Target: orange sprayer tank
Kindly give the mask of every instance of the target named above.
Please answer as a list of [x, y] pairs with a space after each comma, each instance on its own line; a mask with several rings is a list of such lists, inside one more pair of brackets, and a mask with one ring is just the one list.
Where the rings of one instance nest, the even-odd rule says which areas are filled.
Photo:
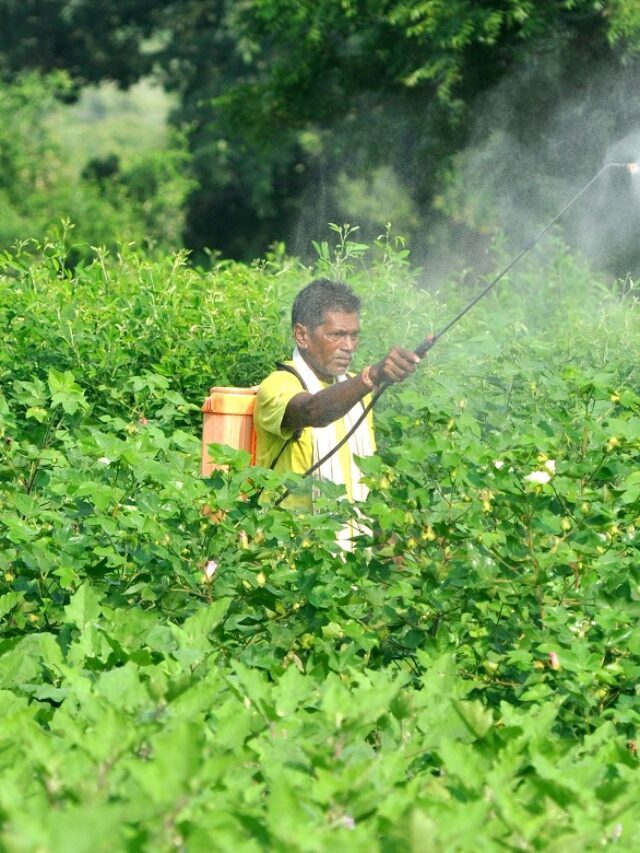
[[209, 395], [205, 400], [201, 410], [203, 414], [202, 445], [201, 476], [210, 476], [213, 470], [220, 466], [209, 456], [208, 445], [212, 443], [224, 444], [236, 449], [245, 450], [251, 454], [250, 464], [255, 465], [256, 440], [253, 419], [257, 387], [245, 388], [215, 386], [210, 389]]

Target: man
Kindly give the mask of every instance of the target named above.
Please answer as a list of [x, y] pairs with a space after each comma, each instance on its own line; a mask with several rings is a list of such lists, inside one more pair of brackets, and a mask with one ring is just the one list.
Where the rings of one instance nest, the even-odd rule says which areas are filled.
[[[354, 375], [347, 373], [359, 344], [360, 326], [360, 299], [345, 283], [318, 278], [298, 293], [292, 307], [292, 330], [296, 346], [291, 361], [284, 363], [296, 373], [278, 370], [270, 374], [259, 387], [254, 417], [257, 439], [257, 464], [277, 471], [303, 473], [337, 445], [361, 414], [373, 390], [384, 382], [400, 382], [415, 371], [420, 359], [412, 351], [394, 346], [383, 359]], [[371, 455], [375, 450], [372, 419], [370, 415], [340, 450], [318, 469], [316, 477], [344, 485], [349, 500], [362, 500], [367, 496], [354, 457]], [[311, 510], [313, 501], [310, 497], [289, 499], [289, 505]]]

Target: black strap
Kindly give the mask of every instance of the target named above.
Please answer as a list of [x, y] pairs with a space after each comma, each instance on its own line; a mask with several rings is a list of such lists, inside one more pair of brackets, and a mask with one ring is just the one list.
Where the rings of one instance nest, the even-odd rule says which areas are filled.
[[[308, 388], [304, 380], [298, 372], [293, 366], [280, 362], [276, 362], [276, 369], [279, 371], [285, 371], [295, 376], [300, 383], [304, 391], [308, 391]], [[290, 442], [299, 440], [302, 433], [302, 429], [298, 429], [285, 441], [270, 465], [270, 470], [273, 470], [283, 452]]]
[[295, 376], [298, 380], [302, 386], [305, 391], [308, 391], [308, 388], [304, 380], [297, 370], [292, 366], [282, 362], [276, 362], [276, 367], [278, 371], [284, 371], [289, 373]]

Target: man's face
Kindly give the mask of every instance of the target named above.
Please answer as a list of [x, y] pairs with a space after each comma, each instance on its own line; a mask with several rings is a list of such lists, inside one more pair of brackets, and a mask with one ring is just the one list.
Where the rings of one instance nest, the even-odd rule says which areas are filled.
[[360, 330], [359, 314], [336, 310], [324, 312], [322, 323], [311, 331], [305, 326], [298, 324], [294, 327], [294, 336], [302, 355], [318, 377], [327, 382], [337, 376], [345, 374], [348, 370], [358, 345]]

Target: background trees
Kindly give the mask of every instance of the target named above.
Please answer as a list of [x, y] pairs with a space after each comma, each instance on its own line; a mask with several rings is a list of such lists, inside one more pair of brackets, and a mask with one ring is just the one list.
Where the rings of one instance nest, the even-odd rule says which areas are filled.
[[[236, 257], [255, 256], [276, 239], [286, 238], [293, 250], [304, 254], [327, 221], [358, 222], [365, 233], [377, 234], [387, 222], [409, 237], [416, 256], [428, 257], [432, 269], [448, 263], [447, 242], [467, 247], [467, 260], [476, 261], [486, 234], [502, 230], [519, 237], [532, 221], [552, 211], [566, 190], [592, 175], [610, 144], [626, 136], [640, 118], [637, 78], [640, 16], [635, 4], [624, 0], [552, 0], [541, 5], [525, 0], [430, 2], [415, 0], [318, 0], [312, 4], [283, 0], [164, 0], [112, 0], [97, 7], [86, 0], [4, 1], [0, 5], [7, 24], [0, 36], [0, 68], [6, 81], [30, 69], [68, 71], [76, 86], [109, 78], [124, 86], [153, 72], [178, 99], [171, 122], [185, 129], [194, 183], [185, 210], [184, 242], [197, 253], [208, 247]], [[636, 264], [635, 254], [610, 248], [629, 242], [617, 220], [608, 235], [594, 237], [588, 220], [582, 215], [569, 224], [569, 237], [619, 274]], [[613, 206], [607, 193], [590, 201], [596, 210]]]

